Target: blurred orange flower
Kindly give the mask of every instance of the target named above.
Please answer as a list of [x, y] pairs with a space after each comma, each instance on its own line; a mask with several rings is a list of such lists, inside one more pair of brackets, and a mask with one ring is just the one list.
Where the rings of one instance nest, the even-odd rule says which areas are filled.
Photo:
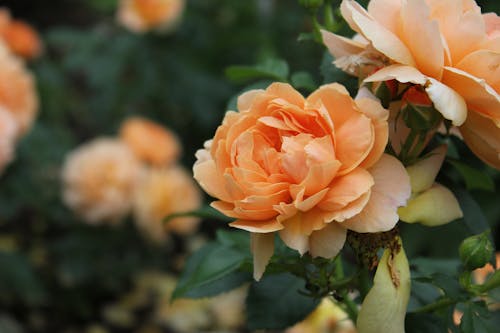
[[140, 164], [134, 155], [127, 146], [118, 140], [107, 138], [98, 138], [74, 150], [67, 155], [62, 171], [63, 189], [63, 198], [66, 204], [80, 215], [87, 223], [96, 224], [106, 222], [115, 224], [129, 212], [132, 202], [133, 193], [140, 171]]
[[185, 6], [185, 0], [121, 0], [119, 7], [117, 16], [120, 23], [132, 31], [139, 33], [145, 32], [152, 29], [167, 30], [176, 25], [179, 21]]
[[0, 134], [1, 132], [0, 141], [0, 172], [3, 171], [7, 164], [11, 162], [14, 156], [14, 150], [16, 141], [16, 137], [18, 129], [16, 121], [8, 111], [1, 107], [0, 108]]
[[42, 52], [43, 47], [39, 36], [35, 30], [28, 24], [22, 21], [12, 19], [9, 10], [5, 8], [0, 8], [0, 37], [6, 44], [11, 51], [18, 56], [27, 59], [32, 59], [38, 57]]
[[284, 243], [301, 253], [310, 252], [312, 256], [332, 258], [342, 249], [348, 228], [357, 232], [380, 232], [392, 229], [398, 220], [397, 208], [406, 204], [411, 191], [409, 178], [402, 164], [396, 159], [384, 153], [388, 138], [387, 112], [378, 102], [368, 98], [353, 100], [343, 86], [336, 84], [323, 85], [306, 99], [288, 84], [274, 83], [265, 90], [251, 90], [238, 98], [238, 112], [228, 112], [212, 140], [206, 142], [205, 149], [198, 151], [194, 171], [195, 178], [208, 193], [219, 200], [212, 203], [213, 207], [230, 217], [238, 219], [230, 225], [251, 232], [254, 261], [254, 278], [260, 278], [274, 250], [274, 233], [278, 232]]
[[137, 186], [134, 198], [134, 212], [138, 226], [148, 237], [155, 241], [160, 242], [164, 241], [167, 237], [170, 231], [178, 234], [185, 235], [193, 233], [196, 229], [199, 223], [199, 219], [194, 217], [180, 217], [169, 220], [167, 224], [162, 221], [169, 214], [194, 210], [199, 208], [201, 204], [201, 193], [189, 173], [178, 165], [167, 169], [150, 169], [145, 172]]
[[148, 163], [158, 166], [167, 166], [177, 161], [181, 152], [181, 146], [176, 136], [169, 130], [155, 123], [144, 118], [136, 117], [129, 117], [122, 125], [120, 131], [120, 136], [136, 155], [140, 159]]
[[337, 59], [334, 63], [353, 74], [369, 74], [365, 67], [376, 68], [384, 67], [368, 77], [362, 77], [367, 82], [377, 82], [395, 79], [401, 82], [409, 82], [423, 86], [437, 110], [441, 112], [444, 118], [451, 120], [454, 125], [459, 126], [464, 139], [472, 151], [485, 162], [500, 169], [500, 48], [500, 18], [494, 13], [483, 14], [474, 0], [457, 1], [453, 0], [415, 0], [409, 1], [395, 0], [371, 0], [366, 10], [353, 0], [343, 0], [340, 11], [350, 27], [359, 34], [351, 40], [323, 30], [323, 41], [330, 51]]
[[19, 59], [12, 55], [4, 45], [0, 42], [0, 106], [9, 111], [17, 122], [19, 131], [18, 136], [26, 133], [31, 126], [38, 110], [38, 97], [36, 92], [34, 80], [31, 74], [26, 68], [24, 64]]

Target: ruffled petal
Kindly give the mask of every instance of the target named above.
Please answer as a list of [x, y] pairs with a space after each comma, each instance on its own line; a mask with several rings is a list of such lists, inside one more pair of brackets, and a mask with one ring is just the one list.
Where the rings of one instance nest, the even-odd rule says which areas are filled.
[[251, 250], [253, 257], [253, 263], [254, 269], [253, 276], [256, 281], [260, 280], [264, 272], [266, 267], [270, 260], [273, 254], [274, 250], [274, 233], [251, 233]]
[[387, 231], [393, 228], [398, 221], [397, 208], [406, 205], [411, 193], [410, 179], [405, 169], [399, 160], [385, 153], [381, 158], [372, 168], [368, 170], [372, 175], [374, 179], [374, 185], [371, 189], [371, 195], [369, 200], [364, 209], [356, 216], [343, 222], [343, 226], [357, 232], [378, 232]]
[[500, 128], [491, 120], [471, 111], [464, 125], [460, 127], [460, 132], [469, 148], [480, 158], [486, 163], [497, 169], [500, 169]]
[[333, 222], [330, 223], [324, 228], [318, 231], [314, 231], [311, 235], [309, 241], [310, 254], [314, 257], [332, 258], [336, 256], [340, 251], [345, 243], [347, 230], [337, 223]]
[[376, 21], [356, 2], [352, 0], [344, 0], [341, 5], [342, 16], [346, 19], [351, 28], [361, 34], [372, 43], [373, 47], [397, 63], [408, 65], [415, 66], [415, 62], [409, 50], [398, 37], [380, 23]]

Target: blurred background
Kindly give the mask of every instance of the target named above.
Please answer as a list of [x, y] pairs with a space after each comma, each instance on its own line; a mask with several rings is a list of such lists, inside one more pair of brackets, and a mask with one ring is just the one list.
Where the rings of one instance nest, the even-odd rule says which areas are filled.
[[[297, 1], [274, 0], [189, 0], [174, 24], [164, 31], [137, 32], [117, 20], [119, 2], [115, 0], [60, 0], [44, 1], [12, 0], [0, 2], [0, 7], [8, 8], [12, 18], [24, 21], [35, 29], [44, 47], [39, 56], [23, 62], [34, 78], [39, 101], [38, 113], [30, 129], [17, 140], [13, 161], [6, 166], [0, 179], [0, 332], [154, 332], [245, 331], [243, 311], [244, 289], [224, 300], [169, 304], [169, 297], [186, 256], [213, 237], [216, 229], [226, 227], [225, 223], [207, 217], [188, 231], [170, 232], [159, 240], [138, 223], [140, 213], [125, 210], [110, 222], [90, 222], [84, 213], [92, 207], [72, 205], [64, 194], [70, 180], [62, 177], [69, 153], [103, 135], [118, 140], [125, 120], [137, 116], [149, 119], [176, 137], [182, 151], [173, 163], [189, 175], [197, 151], [205, 140], [212, 137], [226, 110], [234, 104], [234, 97], [249, 84], [224, 74], [229, 65], [252, 65], [275, 59], [285, 59], [291, 73], [307, 71], [309, 87], [337, 80], [354, 87], [355, 81], [334, 69], [322, 46], [299, 35], [312, 31], [312, 24], [307, 12]], [[456, 261], [458, 243], [471, 233], [470, 225], [484, 223], [492, 227], [497, 249], [500, 242], [500, 194], [489, 186], [471, 189], [472, 209], [482, 208], [481, 221], [460, 221], [437, 228], [430, 234], [425, 227], [413, 225], [402, 228], [408, 255], [413, 258], [431, 256]], [[483, 167], [464, 147], [456, 144], [462, 155], [494, 178], [496, 189], [500, 188], [499, 173]], [[484, 11], [499, 11], [500, 5], [497, 0], [478, 1]], [[148, 173], [153, 168], [166, 169], [148, 162], [139, 162], [147, 165]], [[255, 86], [264, 86], [271, 81], [250, 82]], [[88, 166], [96, 172], [106, 165]], [[238, 314], [227, 314], [231, 308], [240, 309]], [[303, 92], [308, 93], [308, 85], [303, 85]], [[209, 197], [203, 197], [202, 202], [209, 203]]]

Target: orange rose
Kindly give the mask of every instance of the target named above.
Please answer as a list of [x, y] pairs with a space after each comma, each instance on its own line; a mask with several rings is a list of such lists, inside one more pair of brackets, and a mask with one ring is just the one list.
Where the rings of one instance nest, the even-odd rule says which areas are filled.
[[219, 200], [212, 203], [212, 207], [237, 220], [230, 225], [251, 232], [254, 258], [254, 278], [260, 278], [273, 252], [274, 236], [275, 231], [288, 246], [300, 252], [327, 258], [335, 257], [345, 242], [347, 228], [359, 232], [378, 232], [392, 229], [398, 220], [397, 208], [405, 204], [410, 195], [409, 178], [403, 166], [396, 158], [383, 154], [388, 138], [387, 111], [376, 101], [364, 97], [354, 101], [343, 86], [336, 84], [324, 85], [305, 99], [288, 84], [274, 83], [265, 90], [251, 90], [238, 98], [238, 112], [228, 112], [212, 140], [206, 142], [205, 149], [198, 151], [194, 171], [195, 178], [208, 193]]
[[181, 151], [181, 147], [178, 140], [174, 134], [160, 125], [146, 119], [138, 117], [130, 117], [122, 125], [120, 131], [120, 136], [138, 157], [140, 159], [148, 163], [159, 166], [166, 166], [176, 161], [179, 157]]
[[135, 187], [141, 169], [141, 165], [129, 148], [119, 140], [107, 138], [98, 138], [74, 150], [67, 155], [62, 171], [63, 189], [63, 199], [67, 205], [81, 215], [84, 220], [91, 224], [97, 224], [105, 222], [114, 224], [120, 222], [123, 217], [130, 211]]
[[17, 124], [15, 120], [9, 112], [1, 107], [0, 108], [0, 134], [1, 132], [0, 141], [0, 172], [2, 172], [6, 166], [6, 165], [10, 163], [14, 157], [14, 151], [16, 140], [17, 130], [18, 132]]
[[38, 99], [33, 78], [31, 74], [20, 60], [11, 54], [4, 45], [0, 41], [0, 106], [4, 108], [12, 114], [18, 125], [19, 131], [18, 135], [24, 134], [32, 125], [38, 109]]
[[194, 233], [199, 223], [199, 218], [191, 217], [181, 217], [175, 218], [166, 223], [162, 222], [165, 217], [173, 213], [191, 211], [199, 208], [201, 204], [201, 195], [199, 189], [194, 182], [191, 176], [182, 167], [173, 167], [166, 169], [152, 169], [147, 171], [137, 186], [134, 196], [134, 207], [135, 220], [139, 228], [150, 238], [158, 242], [165, 241], [169, 231], [179, 234], [185, 235]]
[[118, 21], [132, 31], [140, 33], [156, 28], [160, 30], [167, 30], [177, 24], [183, 11], [185, 4], [185, 0], [121, 0], [118, 12]]
[[490, 165], [500, 169], [500, 18], [492, 13], [482, 15], [480, 9], [473, 0], [406, 0], [373, 0], [369, 3], [368, 12], [353, 0], [343, 0], [341, 7], [342, 14], [352, 29], [360, 34], [356, 39], [351, 40], [323, 31], [323, 41], [337, 59], [335, 63], [353, 74], [366, 72], [361, 69], [374, 64], [387, 66], [365, 79], [365, 82], [375, 82], [395, 79], [401, 82], [409, 82], [423, 86], [438, 111], [455, 125], [459, 126], [465, 141], [474, 153]]
[[42, 44], [36, 31], [29, 25], [22, 21], [12, 19], [8, 10], [4, 8], [0, 8], [0, 37], [14, 54], [26, 59], [33, 59], [40, 55], [42, 51]]

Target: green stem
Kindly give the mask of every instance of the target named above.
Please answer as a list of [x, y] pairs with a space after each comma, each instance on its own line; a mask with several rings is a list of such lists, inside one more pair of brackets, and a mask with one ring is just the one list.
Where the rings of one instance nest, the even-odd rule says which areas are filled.
[[[354, 301], [350, 299], [347, 289], [343, 289], [340, 293], [343, 299], [342, 303], [343, 303], [345, 311], [346, 311], [351, 320], [355, 323], [357, 319], [358, 311], [357, 305]], [[338, 279], [342, 279], [344, 276], [344, 272], [342, 263], [341, 256], [336, 257], [335, 268], [335, 274]]]
[[456, 303], [457, 301], [453, 299], [445, 297], [438, 300], [437, 301], [421, 307], [413, 311], [415, 313], [423, 313], [432, 312], [449, 306]]
[[[472, 286], [468, 289], [478, 295], [483, 294], [493, 289], [500, 287], [500, 270], [497, 270], [483, 285], [477, 286]], [[430, 304], [421, 307], [413, 311], [415, 313], [421, 313], [432, 312], [449, 306], [457, 303], [464, 300], [459, 300], [453, 299], [446, 297], [444, 297]]]

